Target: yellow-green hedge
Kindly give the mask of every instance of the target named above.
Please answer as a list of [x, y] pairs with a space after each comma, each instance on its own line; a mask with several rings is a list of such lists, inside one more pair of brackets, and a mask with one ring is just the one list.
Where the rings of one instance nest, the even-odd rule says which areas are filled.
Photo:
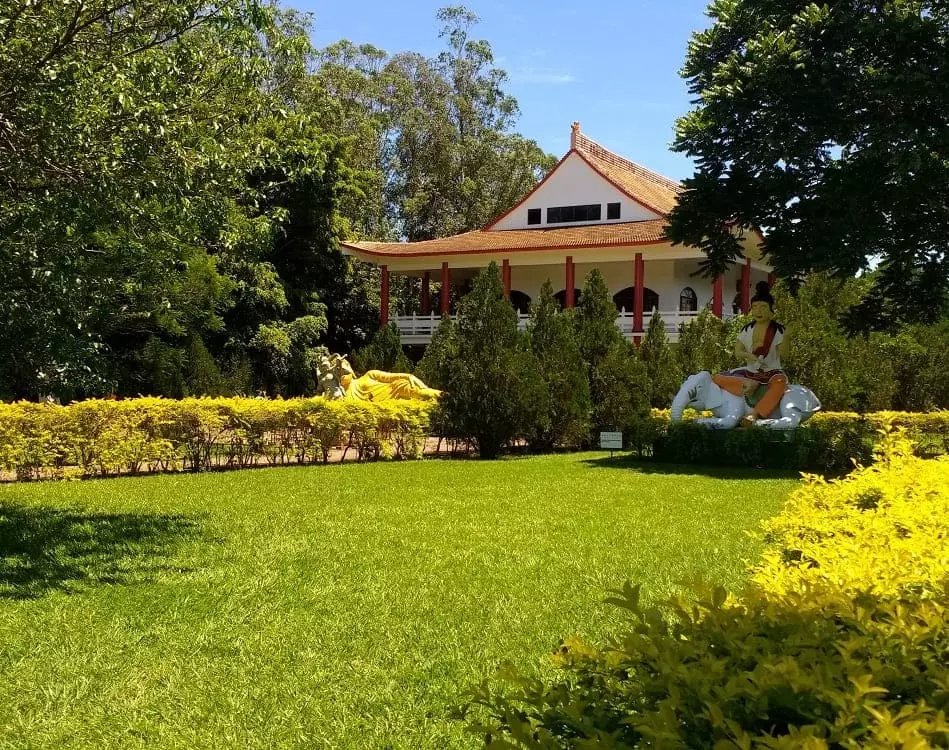
[[638, 589], [627, 585], [613, 601], [631, 613], [633, 626], [602, 647], [569, 638], [553, 657], [564, 671], [551, 682], [506, 675], [507, 687], [492, 682], [476, 690], [468, 725], [491, 748], [681, 747], [710, 748], [949, 748], [949, 457], [925, 460], [914, 456], [902, 430], [880, 436], [876, 463], [835, 482], [807, 476], [780, 515], [765, 525], [766, 550], [743, 591], [736, 597], [711, 584], [698, 592], [698, 601], [680, 599], [661, 609], [640, 607]]
[[355, 451], [360, 459], [388, 456], [403, 458], [420, 456], [428, 429], [429, 405], [412, 402], [377, 404], [348, 401], [330, 401], [320, 398], [279, 400], [236, 398], [206, 398], [175, 400], [156, 398], [121, 400], [89, 400], [64, 406], [30, 403], [0, 404], [0, 470], [21, 479], [97, 476], [167, 470], [191, 470], [326, 461], [334, 446]]

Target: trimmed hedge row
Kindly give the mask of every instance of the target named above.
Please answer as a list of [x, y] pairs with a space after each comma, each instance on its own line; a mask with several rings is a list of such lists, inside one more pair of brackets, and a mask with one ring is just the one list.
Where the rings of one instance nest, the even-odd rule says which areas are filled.
[[676, 424], [669, 423], [668, 411], [653, 410], [653, 457], [662, 462], [756, 467], [825, 473], [839, 477], [853, 469], [855, 461], [862, 465], [871, 462], [883, 430], [889, 427], [904, 428], [914, 444], [917, 456], [928, 458], [949, 454], [949, 411], [929, 413], [881, 412], [867, 414], [822, 412], [815, 415], [802, 426], [793, 431], [776, 431], [753, 427], [725, 431], [711, 430], [687, 420]]
[[403, 458], [420, 457], [428, 429], [429, 405], [410, 402], [375, 404], [350, 401], [330, 401], [320, 398], [277, 400], [238, 398], [199, 398], [178, 400], [144, 398], [118, 401], [93, 399], [64, 406], [30, 403], [0, 404], [0, 470], [22, 479], [84, 477], [175, 470], [201, 470], [295, 463], [327, 462], [330, 451], [337, 447], [355, 450], [360, 460], [389, 456]]
[[[426, 435], [450, 433], [433, 404], [409, 402], [378, 404], [317, 398], [278, 400], [235, 398], [182, 399], [142, 398], [118, 401], [90, 400], [63, 406], [24, 402], [0, 405], [0, 470], [19, 479], [85, 477], [173, 470], [201, 470], [295, 463], [327, 462], [331, 449], [355, 450], [359, 460], [382, 457], [408, 458], [421, 456]], [[628, 447], [663, 462], [750, 466], [841, 474], [853, 469], [853, 461], [869, 463], [884, 425], [905, 427], [920, 456], [949, 454], [949, 412], [922, 414], [883, 412], [873, 414], [819, 413], [796, 431], [780, 432], [754, 428], [715, 432], [690, 422], [670, 424], [667, 411], [654, 410], [651, 417], [626, 435]]]
[[553, 656], [563, 671], [551, 680], [528, 679], [508, 672], [499, 676], [506, 683], [484, 683], [467, 709], [470, 729], [492, 748], [642, 748], [949, 748], [949, 457], [926, 461], [914, 456], [903, 431], [882, 434], [875, 464], [834, 482], [808, 475], [777, 518], [764, 524], [767, 549], [738, 597], [712, 585], [698, 591], [697, 601], [676, 600], [659, 609], [640, 606], [638, 588], [627, 584], [612, 601], [630, 612], [632, 626], [601, 647], [571, 637]]

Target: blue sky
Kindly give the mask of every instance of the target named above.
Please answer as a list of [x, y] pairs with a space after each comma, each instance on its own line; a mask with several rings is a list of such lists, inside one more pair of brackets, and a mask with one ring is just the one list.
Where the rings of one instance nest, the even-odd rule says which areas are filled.
[[[522, 112], [516, 129], [559, 157], [569, 149], [570, 123], [579, 119], [584, 133], [612, 150], [674, 179], [691, 175], [691, 161], [670, 151], [675, 119], [690, 108], [685, 83], [678, 75], [692, 31], [707, 27], [706, 0], [573, 0], [561, 6], [536, 0], [468, 0], [464, 4], [482, 19], [472, 35], [490, 41], [498, 64], [510, 74], [507, 90], [517, 98]], [[424, 0], [285, 0], [286, 4], [313, 14], [313, 41], [320, 48], [345, 37], [356, 43], [370, 43], [391, 53], [409, 50], [432, 56], [442, 49], [435, 13], [440, 6], [454, 3]]]

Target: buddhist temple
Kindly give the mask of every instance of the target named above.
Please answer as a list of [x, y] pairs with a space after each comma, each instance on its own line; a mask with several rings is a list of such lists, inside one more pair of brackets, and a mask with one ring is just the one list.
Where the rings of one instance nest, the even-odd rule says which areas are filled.
[[[747, 310], [753, 285], [770, 277], [772, 270], [759, 253], [760, 234], [755, 230], [743, 233], [745, 261], [714, 280], [699, 275], [700, 249], [673, 245], [665, 237], [666, 216], [675, 205], [682, 185], [612, 152], [586, 136], [574, 122], [569, 152], [522, 200], [482, 229], [444, 238], [414, 242], [352, 242], [341, 245], [344, 253], [381, 267], [381, 323], [396, 322], [405, 344], [427, 344], [442, 314], [453, 313], [450, 289], [464, 289], [475, 275], [493, 260], [501, 267], [505, 291], [519, 312], [522, 326], [526, 324], [530, 302], [549, 278], [563, 307], [576, 305], [585, 275], [595, 267], [601, 269], [617, 309], [617, 325], [628, 339], [638, 340], [654, 312], [661, 314], [671, 341], [677, 340], [679, 325], [695, 316], [706, 304], [723, 319]], [[421, 277], [420, 312], [409, 315], [390, 315], [389, 286], [392, 273]]]

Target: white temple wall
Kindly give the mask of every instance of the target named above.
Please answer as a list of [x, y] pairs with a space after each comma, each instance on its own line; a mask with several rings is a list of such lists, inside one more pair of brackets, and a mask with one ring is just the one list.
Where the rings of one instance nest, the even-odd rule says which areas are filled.
[[[524, 229], [539, 229], [547, 227], [566, 228], [576, 226], [620, 223], [660, 218], [658, 214], [646, 208], [630, 198], [592, 169], [581, 157], [574, 153], [569, 155], [550, 178], [539, 187], [530, 197], [492, 227], [497, 230]], [[602, 204], [601, 219], [596, 221], [547, 224], [547, 208], [551, 207], [594, 204]], [[616, 220], [607, 220], [607, 203], [620, 202], [620, 218]], [[541, 224], [528, 226], [528, 209], [541, 208]]]

